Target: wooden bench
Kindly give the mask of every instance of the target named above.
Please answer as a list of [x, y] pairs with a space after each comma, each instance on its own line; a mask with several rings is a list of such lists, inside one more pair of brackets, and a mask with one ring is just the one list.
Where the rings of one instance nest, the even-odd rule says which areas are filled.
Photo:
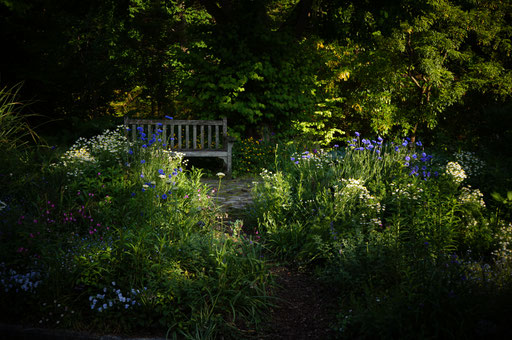
[[156, 140], [161, 140], [162, 145], [171, 150], [184, 153], [186, 158], [199, 157], [214, 157], [222, 159], [224, 162], [226, 174], [230, 178], [232, 171], [232, 147], [235, 139], [227, 135], [227, 119], [219, 120], [179, 120], [167, 119], [163, 120], [149, 119], [131, 119], [125, 116], [124, 124], [127, 128], [127, 137], [133, 141], [139, 139], [142, 135], [148, 142], [152, 139]]

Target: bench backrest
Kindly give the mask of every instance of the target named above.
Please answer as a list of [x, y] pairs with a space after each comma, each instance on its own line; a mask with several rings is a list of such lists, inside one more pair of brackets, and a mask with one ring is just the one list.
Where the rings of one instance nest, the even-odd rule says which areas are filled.
[[164, 120], [148, 119], [130, 119], [125, 117], [124, 124], [127, 128], [127, 137], [135, 141], [145, 134], [146, 140], [157, 139], [161, 139], [163, 143], [172, 149], [181, 150], [222, 150], [227, 148], [227, 119], [219, 120], [174, 120], [168, 119]]

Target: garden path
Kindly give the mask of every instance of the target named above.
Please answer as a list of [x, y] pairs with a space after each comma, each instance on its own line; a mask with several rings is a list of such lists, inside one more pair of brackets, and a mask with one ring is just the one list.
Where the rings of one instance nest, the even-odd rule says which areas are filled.
[[[228, 220], [235, 220], [238, 218], [243, 218], [247, 215], [249, 206], [252, 202], [251, 190], [257, 178], [253, 177], [240, 177], [242, 178], [229, 179], [223, 178], [220, 184], [220, 191], [217, 192], [215, 196], [217, 201], [223, 211], [228, 214]], [[219, 180], [214, 178], [205, 178], [200, 181], [206, 184], [212, 189], [218, 190], [219, 186]]]
[[[272, 266], [271, 271], [278, 286], [275, 292], [275, 307], [271, 310], [270, 321], [258, 332], [246, 332], [249, 339], [327, 339], [334, 338], [333, 330], [329, 327], [336, 322], [335, 314], [338, 305], [336, 290], [326, 284], [317, 278], [313, 274], [286, 263]], [[251, 191], [257, 178], [253, 177], [244, 177], [233, 179], [223, 179], [220, 188], [217, 198], [222, 210], [226, 213], [228, 221], [233, 221], [237, 219], [243, 219], [245, 224], [255, 223], [255, 221], [247, 221], [246, 217], [250, 219], [250, 205], [252, 201]], [[203, 179], [202, 181], [212, 188], [218, 188], [219, 179]]]

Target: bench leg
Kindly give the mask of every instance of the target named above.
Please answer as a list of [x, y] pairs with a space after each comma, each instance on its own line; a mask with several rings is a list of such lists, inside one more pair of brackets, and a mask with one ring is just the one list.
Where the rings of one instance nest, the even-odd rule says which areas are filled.
[[227, 156], [229, 157], [223, 157], [222, 159], [224, 164], [224, 168], [226, 173], [226, 178], [227, 178], [231, 179], [232, 171], [231, 157]]

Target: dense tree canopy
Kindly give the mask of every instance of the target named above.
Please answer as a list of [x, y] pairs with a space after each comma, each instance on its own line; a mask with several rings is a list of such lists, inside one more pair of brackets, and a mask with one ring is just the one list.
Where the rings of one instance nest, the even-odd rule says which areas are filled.
[[[511, 61], [512, 41], [512, 6], [509, 0], [402, 0], [398, 1], [252, 0], [110, 0], [106, 1], [0, 0], [0, 36], [5, 50], [0, 59], [0, 81], [8, 85], [24, 81], [24, 94], [39, 101], [34, 109], [52, 118], [73, 117], [82, 119], [126, 115], [155, 116], [172, 115], [185, 118], [207, 118], [227, 116], [234, 133], [259, 133], [254, 127], [266, 126], [283, 133], [303, 132], [322, 143], [328, 143], [352, 129], [365, 129], [379, 134], [424, 132], [458, 112], [479, 111], [481, 106], [510, 100], [512, 85]], [[474, 97], [486, 99], [475, 106]]]

